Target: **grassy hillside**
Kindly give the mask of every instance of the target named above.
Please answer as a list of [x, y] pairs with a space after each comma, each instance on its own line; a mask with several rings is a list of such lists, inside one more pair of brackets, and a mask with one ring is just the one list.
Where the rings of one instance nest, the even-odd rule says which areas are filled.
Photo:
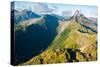
[[79, 62], [86, 61], [91, 61], [89, 60], [93, 61], [97, 60], [97, 46], [96, 48], [97, 44], [96, 46], [97, 42], [97, 38], [96, 33], [92, 32], [92, 31], [85, 28], [73, 20], [69, 21], [67, 21], [58, 26], [57, 31], [58, 29], [58, 33], [57, 35], [52, 42], [48, 48], [42, 53], [34, 57], [28, 61], [22, 64], [19, 65], [35, 64], [45, 64], [58, 63], [73, 62], [77, 62], [81, 61]]
[[[63, 25], [67, 24], [67, 26], [63, 27], [65, 26], [60, 27], [60, 29], [63, 28], [64, 27], [63, 31], [59, 33], [58, 34], [54, 40], [51, 44], [52, 45], [48, 48], [65, 48], [65, 43], [66, 45], [65, 41], [69, 39], [69, 37], [75, 38], [74, 39], [69, 41], [69, 43], [70, 43], [75, 42], [73, 40], [77, 37], [77, 33], [74, 32], [82, 27], [79, 25], [79, 24], [72, 20], [73, 21], [67, 22], [69, 23], [65, 22]], [[70, 34], [74, 34], [76, 36], [72, 37], [74, 36], [70, 36]], [[60, 31], [62, 30], [58, 30]], [[58, 28], [59, 28], [59, 27], [58, 26]], [[71, 41], [72, 42], [70, 42], [70, 41]]]
[[42, 27], [43, 26], [45, 28], [44, 22], [46, 21], [42, 18], [44, 17], [42, 17], [35, 19], [31, 19], [23, 21], [19, 22], [21, 23], [15, 24], [14, 28], [15, 26], [14, 31], [23, 30], [21, 31], [26, 31], [26, 28], [32, 25], [38, 24], [39, 25]]

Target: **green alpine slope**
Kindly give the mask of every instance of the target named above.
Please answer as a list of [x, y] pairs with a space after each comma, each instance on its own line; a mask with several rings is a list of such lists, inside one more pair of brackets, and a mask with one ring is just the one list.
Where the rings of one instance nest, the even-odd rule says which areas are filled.
[[59, 24], [59, 26], [57, 28], [58, 33], [56, 37], [54, 39], [50, 45], [45, 51], [38, 55], [34, 57], [28, 61], [22, 64], [19, 65], [35, 64], [45, 64], [58, 63], [73, 62], [77, 62], [81, 61], [79, 62], [83, 61], [81, 62], [86, 61], [93, 61], [97, 60], [97, 46], [96, 48], [97, 44], [96, 46], [97, 42], [97, 38], [96, 33], [82, 26], [73, 19], [72, 20], [63, 22]]

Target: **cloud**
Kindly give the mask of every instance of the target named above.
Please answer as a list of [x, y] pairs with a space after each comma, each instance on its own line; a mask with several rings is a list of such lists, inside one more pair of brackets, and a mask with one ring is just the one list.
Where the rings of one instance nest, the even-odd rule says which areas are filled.
[[52, 13], [54, 9], [48, 7], [48, 5], [43, 3], [36, 3], [38, 4], [34, 4], [34, 8], [33, 8], [35, 12], [44, 13]]
[[72, 15], [72, 11], [68, 11], [64, 10], [66, 11], [62, 11], [62, 15], [64, 16], [68, 16]]

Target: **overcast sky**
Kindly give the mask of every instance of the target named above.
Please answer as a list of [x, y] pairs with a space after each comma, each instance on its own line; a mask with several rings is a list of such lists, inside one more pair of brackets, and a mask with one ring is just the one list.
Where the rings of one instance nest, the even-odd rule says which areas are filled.
[[82, 5], [78, 5], [64, 4], [60, 4], [46, 3], [42, 3], [30, 2], [26, 2], [22, 1], [21, 3], [21, 1], [17, 1], [16, 3], [15, 1], [15, 9], [20, 10], [26, 9], [31, 10], [37, 13], [49, 13], [47, 14], [52, 13], [54, 13], [60, 15], [71, 15], [77, 10], [78, 10], [86, 16], [92, 17], [96, 17], [97, 15], [97, 11], [98, 11], [96, 6], [90, 6]]

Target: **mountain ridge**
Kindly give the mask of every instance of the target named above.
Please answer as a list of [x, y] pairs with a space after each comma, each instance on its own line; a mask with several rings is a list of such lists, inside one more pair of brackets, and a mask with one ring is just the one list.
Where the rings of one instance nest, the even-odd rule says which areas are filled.
[[[87, 28], [81, 25], [80, 26], [80, 21], [79, 23], [80, 19], [77, 23], [76, 18], [77, 14], [76, 16], [73, 17], [75, 18], [72, 18], [69, 20], [62, 23], [61, 24], [63, 25], [59, 26], [58, 27], [58, 31], [59, 31], [57, 35], [53, 41], [50, 45], [44, 52], [40, 54], [35, 57], [34, 57], [28, 61], [20, 65], [35, 64], [42, 64], [46, 63], [44, 64], [56, 63], [71, 62], [78, 62], [94, 60], [94, 62], [97, 58], [95, 57], [97, 56], [96, 51], [96, 44], [97, 40], [96, 37], [96, 33], [94, 31], [90, 30], [87, 32], [84, 31], [88, 31], [87, 30]], [[59, 55], [55, 55], [59, 53], [60, 52], [56, 52], [59, 51], [57, 50], [62, 51]], [[81, 30], [83, 31], [86, 33], [80, 32], [80, 30]], [[68, 52], [66, 55], [66, 51]], [[53, 58], [50, 57], [55, 57]]]
[[[27, 48], [31, 49], [29, 51], [35, 50], [32, 52], [28, 52], [30, 53], [31, 57], [28, 57], [24, 58], [28, 60], [24, 61], [23, 61], [24, 59], [18, 61], [17, 63], [22, 63], [22, 65], [28, 64], [32, 64], [37, 63], [39, 62], [39, 64], [45, 63], [58, 63], [56, 58], [51, 59], [51, 60], [49, 59], [50, 62], [45, 61], [43, 60], [47, 60], [49, 54], [51, 56], [49, 57], [54, 57], [53, 52], [54, 50], [55, 52], [57, 48], [59, 50], [63, 50], [65, 51], [61, 51], [60, 56], [57, 56], [60, 63], [61, 62], [66, 62], [70, 61], [72, 62], [76, 61], [77, 62], [79, 61], [96, 60], [96, 42], [97, 44], [96, 34], [97, 32], [93, 30], [95, 30], [97, 29], [95, 25], [95, 27], [93, 27], [95, 24], [91, 23], [84, 15], [77, 11], [76, 11], [74, 15], [70, 18], [68, 20], [64, 20], [62, 21], [58, 18], [53, 15], [48, 15], [48, 14], [38, 18], [34, 19], [31, 19], [37, 21], [31, 21], [30, 19], [19, 23], [18, 26], [22, 26], [23, 28], [18, 29], [18, 31], [15, 31], [16, 35], [16, 37], [18, 37], [18, 39], [16, 38], [16, 40], [18, 40], [16, 43], [20, 41], [23, 42], [19, 45], [23, 45], [22, 47], [17, 48], [16, 50], [24, 48], [27, 52]], [[27, 45], [27, 43], [32, 46], [34, 47], [23, 46], [26, 45]], [[71, 57], [73, 54], [72, 54], [74, 50], [75, 56], [76, 57]], [[85, 58], [84, 57], [86, 52], [87, 55], [85, 56], [90, 58], [89, 59]], [[68, 56], [66, 59], [66, 55], [71, 55], [69, 57], [71, 58], [68, 59]], [[77, 54], [77, 50], [79, 50], [78, 56]], [[72, 53], [69, 52], [69, 48]], [[20, 52], [21, 51], [18, 51], [18, 55]], [[28, 41], [30, 39], [33, 41]], [[25, 39], [27, 42], [23, 41]], [[68, 52], [67, 54], [66, 54], [66, 50]], [[55, 59], [55, 61], [51, 61], [54, 59]], [[16, 26], [14, 27], [16, 27], [15, 29], [18, 27]], [[23, 54], [19, 56], [23, 56]], [[28, 56], [26, 52], [25, 55], [27, 55]], [[33, 52], [35, 51], [36, 51], [35, 53]], [[51, 54], [48, 53], [51, 52]], [[36, 46], [33, 45], [38, 45]], [[42, 47], [37, 47], [40, 46]], [[92, 24], [93, 26], [91, 26]], [[65, 50], [63, 49], [67, 49]], [[17, 59], [19, 59], [18, 57]], [[41, 59], [42, 57], [42, 61]], [[88, 27], [90, 28], [87, 28]], [[21, 29], [23, 30], [20, 30]], [[21, 35], [23, 36], [20, 36]], [[25, 36], [27, 37], [24, 37]], [[31, 54], [32, 53], [32, 56]], [[36, 53], [36, 56], [35, 54]], [[44, 57], [45, 56], [47, 57]], [[62, 59], [64, 60], [61, 60]], [[32, 61], [33, 60], [35, 61]], [[26, 63], [23, 63], [24, 62]], [[40, 62], [41, 61], [41, 63]]]

